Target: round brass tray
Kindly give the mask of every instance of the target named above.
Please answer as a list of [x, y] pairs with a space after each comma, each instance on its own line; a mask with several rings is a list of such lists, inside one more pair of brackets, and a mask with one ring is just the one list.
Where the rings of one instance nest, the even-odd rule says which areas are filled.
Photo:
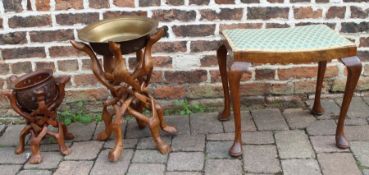
[[134, 16], [126, 16], [124, 17], [116, 18], [112, 19], [104, 20], [88, 25], [78, 32], [78, 36], [82, 41], [89, 42], [92, 48], [96, 53], [107, 56], [112, 54], [109, 49], [108, 42], [111, 41], [119, 43], [121, 46], [121, 50], [123, 54], [131, 53], [139, 50], [146, 46], [149, 35], [155, 32], [158, 26], [158, 21], [150, 18]]

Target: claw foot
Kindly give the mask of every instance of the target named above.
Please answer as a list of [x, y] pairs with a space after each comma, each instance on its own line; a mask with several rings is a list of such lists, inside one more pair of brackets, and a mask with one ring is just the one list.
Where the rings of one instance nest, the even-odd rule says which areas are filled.
[[70, 148], [66, 147], [65, 148], [61, 148], [60, 150], [61, 154], [65, 156], [66, 155], [68, 155], [72, 152]]
[[167, 127], [163, 127], [162, 130], [172, 135], [176, 135], [177, 131], [175, 127], [169, 126], [165, 126]]
[[97, 137], [97, 140], [101, 141], [105, 141], [109, 139], [109, 135], [104, 131], [103, 131], [99, 133]]
[[164, 143], [160, 144], [157, 146], [157, 147], [160, 153], [163, 154], [167, 154], [167, 153], [171, 152], [171, 148], [168, 144]]
[[336, 136], [336, 146], [341, 149], [345, 149], [349, 148], [349, 143], [345, 136], [343, 135], [338, 135], [340, 136]]
[[226, 121], [230, 120], [230, 114], [226, 112], [222, 111], [223, 112], [219, 112], [218, 117], [217, 117], [219, 121]]
[[73, 140], [75, 138], [73, 134], [71, 133], [66, 133], [64, 137], [66, 141], [67, 140]]
[[111, 161], [117, 161], [119, 158], [122, 152], [123, 148], [124, 147], [119, 147], [114, 149], [113, 148], [110, 152], [109, 150], [108, 159]]
[[20, 154], [24, 152], [24, 150], [25, 150], [23, 146], [18, 146], [15, 151], [16, 154]]
[[29, 161], [30, 164], [38, 164], [42, 162], [42, 158], [40, 154], [35, 154], [37, 155], [32, 155]]

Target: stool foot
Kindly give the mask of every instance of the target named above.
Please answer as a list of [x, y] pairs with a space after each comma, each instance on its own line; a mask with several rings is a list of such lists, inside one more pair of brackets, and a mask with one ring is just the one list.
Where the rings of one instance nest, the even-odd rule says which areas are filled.
[[341, 149], [346, 149], [350, 147], [349, 144], [349, 143], [345, 136], [343, 135], [340, 135], [336, 136], [336, 146]]
[[321, 105], [321, 91], [323, 86], [323, 82], [325, 71], [326, 71], [327, 61], [321, 61], [320, 63], [319, 61], [318, 71], [316, 87], [315, 97], [314, 102], [313, 109], [312, 107], [311, 113], [314, 115], [321, 115], [324, 113], [324, 109]]
[[229, 155], [233, 157], [238, 157], [242, 155], [242, 144], [239, 142], [234, 142], [230, 149], [229, 150]]

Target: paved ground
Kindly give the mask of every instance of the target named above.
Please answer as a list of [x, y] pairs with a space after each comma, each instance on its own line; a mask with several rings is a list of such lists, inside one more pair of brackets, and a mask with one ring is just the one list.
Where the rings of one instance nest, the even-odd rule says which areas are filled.
[[[268, 108], [243, 111], [243, 131], [244, 153], [243, 157], [238, 159], [229, 157], [227, 151], [232, 142], [233, 134], [233, 121], [219, 122], [215, 119], [216, 113], [196, 114], [189, 116], [173, 116], [167, 117], [168, 122], [176, 125], [179, 131], [179, 135], [172, 137], [162, 134], [166, 141], [172, 145], [174, 151], [168, 155], [161, 155], [154, 148], [147, 129], [139, 130], [134, 120], [127, 121], [125, 125], [125, 152], [118, 162], [112, 163], [107, 161], [107, 153], [113, 144], [112, 140], [105, 142], [94, 141], [94, 135], [103, 129], [102, 123], [85, 125], [75, 123], [70, 126], [71, 131], [76, 135], [76, 139], [69, 143], [73, 152], [68, 156], [63, 157], [58, 153], [56, 144], [47, 144], [51, 139], [46, 139], [42, 149], [43, 163], [36, 165], [27, 164], [27, 157], [30, 151], [28, 147], [23, 155], [15, 155], [14, 150], [17, 143], [17, 135], [23, 126], [0, 126], [2, 133], [0, 140], [0, 174], [4, 175], [21, 174], [19, 175], [34, 174], [42, 175], [51, 174], [66, 174], [70, 175], [97, 174], [148, 174], [152, 175], [161, 174], [173, 175], [206, 174], [274, 174], [297, 175], [301, 174], [308, 175], [322, 174], [329, 175], [346, 175], [369, 174], [369, 127], [368, 123], [369, 115], [368, 97], [355, 97], [346, 123], [346, 135], [351, 142], [351, 148], [346, 150], [337, 149], [334, 145], [334, 135], [340, 100], [324, 100], [323, 103], [326, 109], [326, 114], [318, 117], [311, 116], [306, 107], [288, 109]], [[307, 105], [311, 105], [311, 101], [307, 101]]]

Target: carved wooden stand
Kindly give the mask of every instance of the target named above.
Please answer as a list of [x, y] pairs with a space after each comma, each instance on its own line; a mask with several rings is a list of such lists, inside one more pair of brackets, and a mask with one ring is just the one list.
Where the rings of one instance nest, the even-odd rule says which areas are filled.
[[[70, 80], [70, 77], [60, 77], [55, 79], [58, 93], [57, 97], [55, 101], [48, 105], [46, 103], [46, 92], [41, 88], [34, 91], [37, 99], [37, 109], [31, 112], [27, 112], [17, 101], [16, 92], [7, 90], [1, 93], [9, 99], [11, 105], [15, 112], [24, 117], [26, 121], [26, 125], [21, 131], [19, 137], [19, 144], [16, 149], [15, 153], [18, 154], [23, 153], [25, 149], [25, 137], [29, 134], [31, 134], [31, 138], [30, 143], [32, 153], [29, 163], [34, 164], [41, 163], [42, 159], [40, 152], [40, 143], [43, 138], [48, 135], [56, 139], [57, 143], [58, 143], [61, 154], [66, 155], [70, 154], [71, 150], [65, 145], [64, 140], [65, 139], [69, 140], [75, 138], [72, 134], [68, 132], [66, 127], [64, 124], [57, 121], [57, 115], [56, 111], [59, 106], [62, 102], [64, 98], [65, 94], [64, 88], [66, 83]], [[53, 132], [47, 129], [49, 125], [53, 126], [58, 128], [58, 132]]]
[[[113, 56], [103, 55], [103, 69], [94, 52], [88, 45], [80, 42], [71, 41], [73, 47], [88, 54], [91, 59], [91, 68], [98, 81], [108, 88], [111, 92], [112, 98], [105, 101], [103, 104], [102, 118], [105, 124], [105, 130], [100, 133], [97, 137], [97, 139], [103, 141], [108, 139], [111, 135], [113, 131], [116, 137], [114, 148], [110, 151], [108, 156], [109, 160], [114, 161], [118, 160], [123, 150], [123, 137], [121, 129], [123, 122], [122, 116], [125, 114], [129, 114], [135, 117], [138, 124], [139, 128], [149, 127], [156, 146], [162, 154], [170, 152], [171, 150], [170, 146], [163, 141], [160, 137], [160, 128], [166, 132], [172, 134], [176, 134], [176, 129], [173, 127], [166, 124], [163, 117], [163, 109], [148, 92], [147, 88], [153, 71], [153, 61], [151, 55], [151, 47], [167, 32], [161, 27], [157, 33], [149, 37], [145, 48], [136, 52], [137, 60], [138, 62], [133, 72], [129, 74], [125, 60], [122, 56], [120, 45], [113, 42], [109, 42], [109, 48]], [[147, 117], [142, 113], [145, 108], [152, 112], [152, 117]], [[114, 108], [114, 112], [110, 113], [107, 109], [110, 105]], [[112, 120], [113, 115], [117, 116]]]

